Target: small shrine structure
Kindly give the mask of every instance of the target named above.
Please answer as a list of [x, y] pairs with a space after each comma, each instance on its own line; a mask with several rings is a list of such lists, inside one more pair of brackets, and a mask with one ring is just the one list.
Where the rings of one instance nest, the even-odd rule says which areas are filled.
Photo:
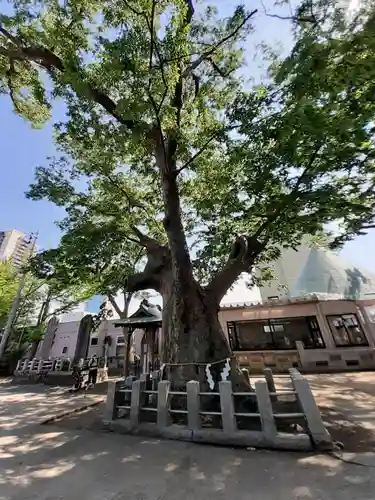
[[140, 368], [142, 373], [150, 373], [155, 370], [158, 370], [160, 366], [161, 330], [162, 322], [162, 311], [159, 305], [152, 304], [144, 299], [140, 304], [138, 310], [126, 319], [115, 320], [114, 326], [128, 329], [129, 338], [132, 335], [138, 330], [143, 330], [143, 334], [141, 340], [140, 361]]

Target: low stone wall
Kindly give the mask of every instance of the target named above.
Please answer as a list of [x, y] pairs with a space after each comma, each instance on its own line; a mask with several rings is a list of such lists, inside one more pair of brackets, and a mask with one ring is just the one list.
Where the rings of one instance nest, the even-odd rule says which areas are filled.
[[[291, 370], [292, 391], [276, 392], [271, 370], [267, 370], [264, 381], [255, 382], [255, 391], [243, 392], [233, 392], [231, 382], [225, 381], [219, 382], [219, 392], [202, 392], [198, 381], [189, 381], [185, 391], [172, 391], [168, 381], [160, 381], [155, 389], [155, 382], [144, 377], [143, 380], [109, 381], [108, 386], [107, 401], [104, 422], [111, 430], [124, 433], [147, 435], [194, 442], [200, 442], [224, 445], [310, 451], [314, 449], [329, 449], [333, 446], [330, 436], [324, 425], [308, 383], [297, 370]], [[204, 397], [219, 398], [218, 408], [213, 411], [207, 411], [201, 401]], [[293, 423], [302, 425], [304, 432], [298, 433], [281, 431], [283, 422], [289, 426]], [[259, 430], [248, 430], [240, 427], [239, 423], [251, 418], [258, 423]], [[253, 410], [238, 409], [236, 398], [241, 398], [251, 402]], [[215, 419], [220, 421], [220, 428], [207, 427], [207, 419]], [[178, 408], [171, 403], [174, 398], [185, 400]], [[173, 422], [176, 416], [185, 418], [185, 423], [179, 425]], [[293, 411], [285, 411], [289, 406]], [[285, 408], [281, 412], [278, 408]]]
[[[72, 377], [71, 364], [68, 360], [64, 359], [50, 360], [42, 360], [35, 359], [29, 360], [19, 361], [12, 380], [13, 383], [26, 384], [42, 383], [48, 385], [68, 387], [72, 385], [73, 381]], [[97, 383], [105, 383], [108, 379], [108, 372], [107, 368], [98, 368]]]
[[303, 371], [308, 372], [341, 372], [357, 370], [370, 370], [375, 369], [375, 348], [369, 347], [349, 347], [330, 349], [305, 349], [302, 342], [298, 341], [296, 343], [300, 360], [300, 366]]
[[266, 351], [236, 351], [235, 354], [241, 368], [247, 368], [251, 374], [259, 374], [266, 368], [271, 368], [274, 372], [281, 373], [288, 373], [290, 368], [300, 368], [300, 358], [297, 350], [273, 351], [264, 350]]

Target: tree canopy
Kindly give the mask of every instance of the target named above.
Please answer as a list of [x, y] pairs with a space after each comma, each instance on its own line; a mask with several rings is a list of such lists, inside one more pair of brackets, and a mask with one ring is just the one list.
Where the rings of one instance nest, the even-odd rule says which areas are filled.
[[11, 310], [13, 300], [16, 294], [17, 288], [17, 283], [14, 277], [14, 272], [12, 267], [10, 263], [6, 262], [0, 262], [0, 328], [4, 327], [10, 310]]
[[[251, 271], [255, 263], [276, 257], [282, 247], [296, 246], [305, 234], [320, 234], [329, 223], [338, 223], [339, 233], [332, 240], [332, 245], [342, 244], [373, 225], [375, 199], [373, 125], [375, 105], [372, 86], [375, 64], [375, 9], [366, 3], [350, 19], [339, 1], [303, 0], [289, 19], [294, 32], [294, 46], [284, 59], [268, 54], [268, 73], [252, 85], [244, 77], [245, 45], [250, 43], [257, 17], [264, 14], [261, 3], [251, 10], [239, 5], [230, 17], [218, 19], [216, 8], [188, 0], [66, 0], [13, 1], [13, 13], [0, 16], [0, 88], [11, 97], [16, 111], [39, 127], [49, 118], [55, 100], [65, 102], [66, 117], [55, 125], [55, 140], [61, 155], [51, 159], [48, 166], [38, 167], [29, 196], [35, 199], [45, 198], [65, 208], [68, 215], [61, 224], [66, 233], [58, 256], [74, 268], [86, 258], [86, 266], [108, 266], [107, 279], [117, 287], [119, 275], [111, 275], [114, 251], [125, 270], [136, 245], [149, 257], [145, 269], [125, 281], [130, 292], [152, 287], [166, 296], [174, 295], [172, 310], [165, 306], [171, 338], [169, 345], [178, 358], [199, 357], [198, 343], [206, 339], [206, 360], [224, 345], [208, 319], [198, 327], [208, 334], [197, 333], [197, 304], [206, 301], [203, 314], [212, 314], [221, 298], [242, 272]], [[79, 237], [82, 230], [93, 239]]]

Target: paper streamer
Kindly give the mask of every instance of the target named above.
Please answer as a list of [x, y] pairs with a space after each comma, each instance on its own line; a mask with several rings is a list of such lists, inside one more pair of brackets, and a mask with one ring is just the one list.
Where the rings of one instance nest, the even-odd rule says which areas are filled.
[[225, 365], [222, 372], [221, 373], [221, 380], [223, 381], [227, 381], [228, 379], [229, 374], [231, 369], [230, 364], [230, 358], [227, 358], [225, 364]]
[[205, 371], [207, 378], [208, 383], [211, 390], [213, 390], [215, 385], [212, 375], [210, 370], [211, 364], [207, 364], [205, 370]]

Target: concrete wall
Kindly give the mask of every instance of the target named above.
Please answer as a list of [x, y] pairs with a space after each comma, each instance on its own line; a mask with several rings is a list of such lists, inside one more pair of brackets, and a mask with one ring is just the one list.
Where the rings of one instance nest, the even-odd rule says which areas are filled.
[[[58, 358], [67, 357], [71, 358], [74, 356], [77, 340], [78, 335], [79, 321], [73, 321], [75, 322], [60, 323], [56, 332], [54, 341], [51, 348], [49, 357], [54, 358]], [[64, 353], [64, 347], [68, 350]]]

